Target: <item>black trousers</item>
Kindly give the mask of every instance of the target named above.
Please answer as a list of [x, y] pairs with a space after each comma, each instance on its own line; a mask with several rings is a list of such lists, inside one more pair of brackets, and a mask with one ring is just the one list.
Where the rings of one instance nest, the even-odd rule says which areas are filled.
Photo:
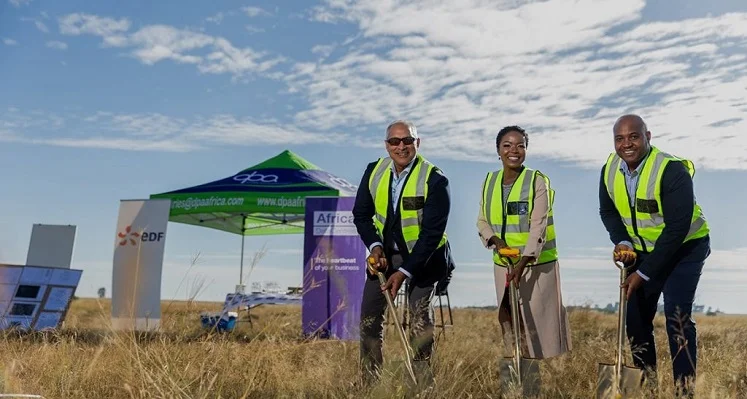
[[[696, 325], [691, 315], [696, 291], [705, 261], [710, 254], [710, 239], [706, 237], [695, 243], [693, 247], [676, 254], [669, 269], [666, 273], [645, 283], [628, 300], [626, 327], [633, 355], [634, 364], [638, 367], [656, 373], [657, 361], [653, 321], [657, 312], [658, 301], [663, 292], [665, 321], [675, 383], [679, 394], [691, 395], [694, 384], [697, 362], [697, 336]], [[645, 259], [645, 254], [638, 258], [639, 263]]]
[[[364, 377], [378, 376], [383, 360], [382, 350], [383, 336], [383, 325], [385, 312], [388, 312], [386, 299], [380, 287], [378, 279], [368, 278], [365, 282], [361, 306], [360, 333], [360, 353], [361, 367]], [[433, 321], [430, 316], [430, 303], [436, 283], [419, 287], [410, 283], [407, 294], [408, 298], [410, 317], [409, 339], [415, 355], [414, 360], [430, 360], [434, 342], [434, 330]], [[397, 269], [391, 266], [385, 275], [387, 279]], [[392, 262], [398, 266], [396, 255]]]

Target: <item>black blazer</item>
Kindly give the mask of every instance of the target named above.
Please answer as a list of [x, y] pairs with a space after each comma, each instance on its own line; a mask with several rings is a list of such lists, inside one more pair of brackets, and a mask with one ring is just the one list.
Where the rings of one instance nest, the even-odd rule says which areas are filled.
[[[450, 197], [447, 178], [436, 168], [428, 179], [428, 197], [424, 204], [420, 235], [412, 253], [408, 253], [400, 225], [400, 212], [394, 213], [391, 198], [391, 189], [387, 190], [389, 197], [386, 223], [384, 227], [383, 237], [379, 237], [373, 219], [375, 212], [375, 205], [369, 190], [369, 179], [377, 162], [372, 162], [367, 166], [359, 185], [353, 210], [354, 221], [359, 235], [368, 249], [374, 242], [382, 242], [386, 257], [390, 265], [394, 241], [400, 250], [403, 260], [401, 267], [412, 275], [411, 284], [419, 285], [430, 285], [438, 281], [441, 291], [445, 291], [444, 280], [447, 284], [454, 266], [448, 241], [444, 246], [437, 248], [447, 225], [450, 208]], [[370, 279], [376, 278], [367, 273]], [[416, 159], [413, 167], [420, 161]], [[409, 173], [405, 181], [410, 178]]]

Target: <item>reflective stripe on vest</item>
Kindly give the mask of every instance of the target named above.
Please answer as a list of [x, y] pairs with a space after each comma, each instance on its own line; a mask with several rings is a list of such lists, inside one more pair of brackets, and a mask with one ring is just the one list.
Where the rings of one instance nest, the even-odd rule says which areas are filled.
[[[428, 192], [427, 180], [431, 173], [435, 170], [435, 166], [420, 155], [416, 155], [417, 159], [406, 178], [405, 184], [402, 190], [397, 205], [401, 220], [401, 227], [403, 236], [407, 245], [408, 253], [412, 251], [418, 239], [423, 217], [423, 206], [427, 198]], [[390, 199], [391, 185], [391, 158], [383, 158], [378, 160], [371, 174], [369, 181], [369, 190], [374, 201], [375, 207], [374, 223], [381, 238], [383, 234]], [[444, 245], [447, 240], [447, 236], [445, 232], [437, 247]], [[405, 203], [415, 202], [418, 206], [408, 206], [405, 210]]]
[[[635, 249], [642, 252], [651, 252], [655, 247], [656, 241], [665, 227], [663, 210], [661, 203], [661, 181], [666, 165], [670, 162], [676, 161], [684, 164], [692, 178], [696, 172], [692, 161], [678, 158], [663, 152], [652, 146], [650, 154], [640, 169], [637, 188], [635, 192], [635, 203], [631, 205], [625, 177], [620, 169], [623, 161], [615, 152], [609, 156], [605, 168], [605, 185], [608, 193], [620, 215]], [[710, 231], [700, 206], [695, 202], [689, 231], [686, 237], [685, 242], [706, 236]]]
[[[504, 208], [502, 190], [503, 170], [489, 173], [483, 185], [483, 212], [486, 219], [498, 236], [510, 247], [519, 249], [522, 254], [529, 238], [531, 215], [534, 208], [535, 192], [535, 179], [539, 177], [544, 179], [547, 188], [548, 204], [547, 226], [545, 233], [545, 242], [539, 256], [533, 264], [540, 264], [558, 260], [553, 214], [554, 192], [551, 188], [549, 178], [540, 172], [531, 169], [525, 168], [513, 183]], [[499, 255], [494, 253], [494, 263], [503, 266]]]

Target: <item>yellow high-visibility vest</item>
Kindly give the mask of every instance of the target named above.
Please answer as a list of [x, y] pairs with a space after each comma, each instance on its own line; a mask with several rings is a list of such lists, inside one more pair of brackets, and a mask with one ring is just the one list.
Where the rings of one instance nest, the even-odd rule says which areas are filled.
[[[429, 175], [438, 169], [435, 166], [418, 154], [402, 190], [397, 206], [401, 216], [401, 227], [403, 236], [407, 246], [408, 253], [411, 253], [419, 236], [423, 215], [423, 207], [428, 195], [428, 187], [427, 183]], [[374, 223], [378, 231], [379, 235], [383, 240], [383, 232], [386, 221], [390, 195], [391, 175], [391, 169], [392, 159], [387, 157], [379, 159], [373, 170], [369, 179], [369, 189], [375, 205]], [[448, 239], [445, 231], [439, 244], [438, 248], [444, 245]]]
[[[608, 157], [604, 172], [606, 189], [621, 217], [635, 249], [645, 253], [651, 252], [655, 248], [656, 242], [665, 227], [663, 210], [660, 195], [662, 178], [666, 165], [670, 162], [683, 162], [692, 179], [695, 172], [694, 164], [688, 160], [679, 158], [663, 152], [652, 146], [650, 153], [640, 169], [637, 188], [635, 194], [635, 200], [632, 205], [628, 193], [625, 177], [620, 169], [622, 160], [615, 152]], [[709, 228], [700, 206], [694, 202], [690, 229], [686, 237], [685, 242], [709, 235]]]
[[[554, 191], [551, 187], [549, 178], [538, 171], [527, 168], [524, 168], [512, 186], [505, 205], [503, 203], [503, 170], [488, 173], [483, 185], [483, 212], [486, 219], [496, 233], [509, 247], [519, 249], [522, 254], [529, 238], [531, 214], [534, 207], [535, 194], [535, 182], [538, 177], [544, 179], [547, 188], [548, 202], [548, 211], [545, 243], [540, 254], [532, 265], [547, 263], [558, 259], [553, 213]], [[500, 254], [494, 253], [493, 261], [496, 265], [505, 266], [501, 260]]]

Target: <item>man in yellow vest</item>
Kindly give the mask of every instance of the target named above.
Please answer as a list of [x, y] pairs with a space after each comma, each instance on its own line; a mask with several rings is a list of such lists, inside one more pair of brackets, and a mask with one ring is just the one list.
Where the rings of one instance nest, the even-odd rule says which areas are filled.
[[407, 121], [397, 120], [386, 128], [385, 146], [389, 156], [370, 163], [364, 172], [357, 194], [353, 210], [354, 220], [359, 236], [371, 252], [377, 269], [385, 273], [388, 280], [384, 286], [380, 285], [375, 275], [368, 272], [361, 303], [360, 340], [362, 373], [365, 382], [370, 382], [378, 377], [382, 360], [383, 320], [387, 304], [385, 294], [394, 298], [405, 280], [409, 279], [408, 290], [410, 338], [416, 362], [421, 366], [428, 367], [433, 345], [433, 322], [430, 318], [429, 308], [436, 284], [448, 281], [453, 265], [445, 231], [450, 209], [450, 197], [447, 179], [440, 170], [418, 153], [420, 141], [415, 125]]
[[[710, 253], [709, 228], [702, 210], [695, 200], [693, 185], [694, 166], [692, 162], [667, 154], [650, 144], [651, 134], [642, 118], [637, 115], [624, 115], [617, 120], [613, 128], [615, 153], [611, 154], [603, 168], [599, 188], [600, 216], [613, 244], [615, 259], [636, 265], [624, 284], [627, 293], [628, 309], [626, 324], [636, 366], [647, 371], [647, 377], [655, 377], [656, 359], [653, 322], [660, 296], [664, 295], [664, 309], [675, 383], [679, 393], [688, 396], [693, 394], [697, 360], [695, 323], [691, 317], [694, 296], [705, 261]], [[636, 253], [635, 257], [629, 255], [632, 250]]]

